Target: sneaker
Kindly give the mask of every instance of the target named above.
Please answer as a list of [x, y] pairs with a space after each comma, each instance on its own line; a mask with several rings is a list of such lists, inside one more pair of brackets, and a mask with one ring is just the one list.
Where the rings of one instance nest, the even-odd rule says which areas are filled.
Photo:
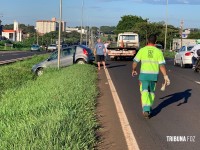
[[143, 112], [144, 117], [148, 119], [150, 118], [150, 113], [148, 111], [144, 111], [146, 112]]
[[195, 66], [193, 66], [192, 68], [194, 71], [195, 67]]

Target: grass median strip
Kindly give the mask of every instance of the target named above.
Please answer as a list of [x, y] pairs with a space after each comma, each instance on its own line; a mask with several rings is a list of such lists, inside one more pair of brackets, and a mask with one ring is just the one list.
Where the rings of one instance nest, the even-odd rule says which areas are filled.
[[1, 140], [0, 149], [71, 149], [93, 149], [96, 143], [95, 130], [97, 127], [97, 122], [95, 116], [95, 100], [97, 96], [97, 75], [95, 67], [90, 65], [74, 65], [60, 70], [54, 69], [47, 70], [44, 75], [34, 80], [29, 80], [25, 83], [18, 88], [7, 88], [2, 96], [0, 100], [0, 138]]
[[16, 89], [20, 87], [25, 83], [30, 80], [33, 80], [34, 78], [34, 74], [32, 74], [31, 69], [33, 65], [47, 58], [49, 56], [47, 55], [42, 55], [38, 56], [34, 55], [32, 59], [21, 61], [14, 63], [6, 65], [0, 66], [0, 98], [1, 100], [1, 95], [7, 90], [11, 88], [14, 89]]

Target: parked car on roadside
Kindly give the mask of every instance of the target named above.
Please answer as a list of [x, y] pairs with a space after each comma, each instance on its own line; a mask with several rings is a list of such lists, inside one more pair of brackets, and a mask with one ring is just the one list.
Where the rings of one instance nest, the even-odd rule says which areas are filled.
[[55, 44], [51, 44], [47, 47], [47, 51], [49, 51], [53, 52], [53, 51], [57, 50], [57, 45]]
[[179, 65], [183, 68], [187, 66], [185, 65], [189, 65], [192, 66], [192, 55], [193, 57], [191, 50], [194, 46], [195, 45], [192, 45], [188, 46], [183, 46], [179, 49], [175, 55], [174, 62], [175, 67], [177, 65]]
[[40, 51], [40, 46], [36, 44], [33, 44], [31, 47], [31, 51]]
[[[63, 49], [61, 49], [60, 66], [61, 67], [65, 67], [74, 64], [79, 64], [92, 63], [95, 59], [94, 55], [91, 49], [83, 45], [72, 45], [74, 46], [67, 47]], [[49, 58], [37, 64], [32, 67], [32, 72], [39, 76], [43, 74], [43, 69], [49, 67], [57, 67], [58, 57], [58, 51], [56, 51], [52, 53]]]

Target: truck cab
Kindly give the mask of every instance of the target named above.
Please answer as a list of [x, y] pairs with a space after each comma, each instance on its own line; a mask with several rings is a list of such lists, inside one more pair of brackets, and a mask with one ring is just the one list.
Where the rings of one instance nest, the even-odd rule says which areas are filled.
[[139, 49], [139, 35], [137, 33], [129, 32], [126, 32], [118, 34], [117, 45], [119, 47], [130, 48], [134, 48]]
[[111, 61], [112, 59], [117, 60], [119, 58], [133, 58], [136, 54], [139, 49], [140, 44], [139, 43], [139, 35], [137, 33], [129, 32], [123, 32], [125, 33], [120, 33], [119, 32], [117, 41], [116, 46], [112, 47], [110, 46], [106, 49], [108, 49], [108, 56], [110, 57]]

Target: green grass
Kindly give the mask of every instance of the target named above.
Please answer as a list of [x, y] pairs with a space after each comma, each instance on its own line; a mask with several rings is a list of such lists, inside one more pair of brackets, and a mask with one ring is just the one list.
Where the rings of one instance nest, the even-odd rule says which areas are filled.
[[30, 47], [20, 48], [14, 48], [10, 47], [0, 46], [0, 50], [3, 51], [25, 51], [30, 50]]
[[[43, 76], [40, 77], [36, 80], [32, 80], [33, 77], [27, 71], [24, 75], [19, 72], [27, 69], [29, 65], [32, 65], [32, 61], [27, 60], [23, 67], [16, 67], [21, 65], [17, 63], [14, 67], [17, 71], [8, 77], [12, 76], [11, 81], [17, 80], [16, 76], [20, 73], [20, 81], [15, 81], [16, 88], [5, 88], [0, 101], [0, 138], [1, 140], [0, 149], [16, 149], [14, 150], [29, 149], [41, 150], [48, 149], [62, 149], [73, 150], [93, 149], [96, 143], [95, 130], [97, 126], [97, 122], [95, 118], [95, 100], [97, 96], [97, 80], [96, 67], [89, 65], [74, 65], [60, 70], [54, 69], [46, 70]], [[8, 78], [4, 75], [5, 80]], [[6, 69], [6, 67], [2, 69]]]
[[36, 56], [36, 55], [31, 58], [32, 59], [17, 62], [12, 64], [1, 66], [0, 67], [0, 98], [1, 100], [1, 95], [7, 90], [11, 88], [14, 89], [18, 88], [25, 83], [30, 80], [32, 80], [34, 79], [34, 75], [31, 71], [32, 66], [37, 63], [47, 58], [48, 56], [49, 55], [44, 55]]

